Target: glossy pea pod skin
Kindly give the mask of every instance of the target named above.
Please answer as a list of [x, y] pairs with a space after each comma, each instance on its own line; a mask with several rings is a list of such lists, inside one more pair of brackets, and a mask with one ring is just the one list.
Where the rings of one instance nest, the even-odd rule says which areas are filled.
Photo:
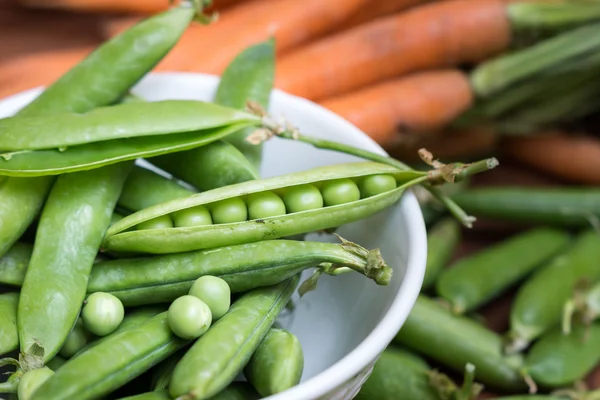
[[12, 351], [16, 350], [19, 346], [17, 326], [17, 310], [19, 298], [19, 294], [17, 293], [9, 292], [7, 293], [0, 294], [0, 321], [3, 321], [0, 325], [0, 355], [3, 355]]
[[[18, 112], [19, 116], [41, 115], [68, 112], [84, 113], [97, 107], [114, 103], [161, 60], [160, 59], [174, 46], [193, 18], [195, 11], [189, 7], [176, 7], [147, 19], [101, 45], [80, 63], [51, 85], [33, 101]], [[10, 178], [4, 182], [0, 190], [2, 205], [0, 209], [0, 255], [4, 254], [23, 233], [39, 213], [55, 178], [49, 176], [28, 179]]]
[[592, 219], [600, 217], [600, 190], [592, 187], [566, 188], [538, 188], [516, 187], [496, 187], [494, 188], [486, 188], [470, 189], [456, 194], [452, 197], [460, 207], [470, 214], [483, 218], [489, 218], [520, 223], [543, 224], [553, 226], [571, 228], [588, 228]]
[[265, 397], [282, 392], [300, 383], [304, 366], [304, 357], [302, 347], [297, 337], [290, 332], [283, 329], [276, 328], [272, 328], [267, 334], [252, 356], [249, 362], [244, 369], [244, 375], [261, 396]]
[[243, 295], [234, 303], [228, 312], [220, 319], [201, 337], [194, 343], [174, 369], [169, 388], [170, 395], [175, 398], [179, 396], [187, 395], [190, 399], [198, 400], [207, 399], [217, 394], [230, 384], [241, 371], [290, 299], [298, 284], [300, 277], [296, 276], [277, 285], [253, 290]]
[[528, 389], [520, 373], [521, 361], [520, 357], [514, 356], [510, 359], [504, 356], [503, 349], [504, 342], [502, 337], [479, 324], [463, 316], [453, 314], [428, 297], [420, 295], [405, 323], [395, 338], [395, 342], [426, 356], [455, 371], [462, 372], [467, 363], [471, 363], [476, 367], [475, 372], [476, 380], [487, 386], [509, 392], [517, 392]]
[[449, 302], [454, 312], [461, 313], [473, 311], [493, 299], [540, 267], [558, 253], [566, 248], [570, 241], [570, 237], [566, 232], [547, 228], [538, 228], [521, 233], [467, 257], [460, 259], [442, 273], [437, 280], [436, 287], [438, 295]]
[[391, 270], [387, 266], [371, 264], [367, 252], [361, 255], [356, 254], [352, 248], [346, 248], [344, 244], [286, 240], [281, 239], [257, 242], [186, 253], [135, 258], [122, 258], [99, 263], [93, 268], [88, 285], [88, 292], [107, 292], [117, 297], [127, 306], [169, 302], [187, 293], [196, 279], [205, 275], [216, 276], [226, 280], [232, 292], [242, 292], [259, 287], [277, 284], [308, 268], [315, 267], [322, 263], [328, 263], [362, 272], [371, 270], [370, 277], [380, 284], [385, 284], [390, 277]]
[[139, 166], [134, 166], [127, 179], [124, 185], [123, 190], [118, 201], [118, 205], [130, 211], [135, 212], [154, 205], [174, 199], [188, 196], [196, 192], [191, 189], [186, 187], [173, 180], [162, 176], [155, 172]]
[[49, 196], [41, 216], [31, 259], [25, 275], [19, 301], [18, 318], [19, 339], [21, 352], [27, 352], [30, 346], [36, 342], [44, 348], [44, 361], [51, 359], [59, 350], [77, 320], [85, 295], [90, 273], [103, 236], [111, 221], [111, 217], [123, 184], [132, 165], [127, 163], [84, 172], [63, 175], [58, 178]]
[[560, 323], [564, 305], [572, 295], [574, 287], [581, 281], [593, 283], [600, 280], [600, 271], [597, 267], [597, 261], [600, 257], [600, 235], [592, 229], [579, 234], [565, 253], [556, 257], [526, 281], [519, 289], [512, 304], [510, 316], [510, 337], [514, 341], [508, 350], [515, 351], [523, 349], [533, 340]]
[[0, 284], [21, 287], [24, 278], [26, 270], [30, 260], [33, 249], [33, 245], [23, 242], [16, 242], [0, 259]]
[[142, 324], [109, 336], [104, 341], [73, 358], [66, 363], [47, 381], [36, 391], [31, 400], [94, 399], [110, 393], [143, 373], [189, 343], [175, 336], [171, 331], [167, 322], [167, 313], [163, 312]]
[[440, 400], [438, 393], [430, 383], [428, 373], [431, 369], [427, 362], [417, 355], [402, 348], [388, 347], [381, 355], [375, 364], [372, 373], [363, 385], [354, 400], [394, 400], [398, 399], [411, 400]]
[[[208, 400], [259, 400], [261, 397], [254, 389], [251, 385], [246, 382], [232, 382], [229, 386], [217, 394], [209, 398]], [[161, 390], [141, 394], [120, 399], [121, 400], [172, 400], [167, 391]]]
[[600, 324], [595, 323], [587, 327], [577, 325], [569, 335], [563, 334], [560, 329], [555, 329], [542, 336], [531, 348], [525, 359], [525, 371], [538, 386], [548, 389], [554, 389], [569, 386], [582, 379], [600, 362]]
[[427, 239], [427, 255], [426, 270], [422, 288], [426, 290], [432, 287], [442, 270], [450, 260], [460, 241], [462, 235], [460, 224], [453, 218], [447, 218], [435, 224], [429, 231]]
[[[117, 252], [134, 252], [159, 254], [191, 251], [278, 238], [330, 228], [370, 216], [390, 206], [399, 200], [406, 188], [427, 180], [426, 173], [414, 171], [400, 171], [394, 167], [372, 162], [358, 162], [318, 168], [271, 178], [245, 182], [205, 192], [154, 206], [130, 215], [113, 225], [108, 231], [103, 245], [106, 249]], [[143, 222], [178, 211], [200, 206], [210, 206], [224, 200], [241, 200], [250, 195], [267, 192], [283, 193], [301, 185], [322, 185], [326, 182], [352, 178], [357, 180], [377, 174], [392, 175], [397, 181], [397, 188], [380, 194], [346, 203], [311, 209], [304, 211], [253, 220], [188, 227], [178, 227], [165, 229], [128, 230]]]

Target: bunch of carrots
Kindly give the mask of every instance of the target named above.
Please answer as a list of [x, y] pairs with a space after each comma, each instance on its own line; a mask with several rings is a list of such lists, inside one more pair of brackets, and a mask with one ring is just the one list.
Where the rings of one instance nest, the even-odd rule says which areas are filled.
[[[213, 0], [210, 9], [216, 18], [210, 23], [191, 26], [171, 53], [156, 67], [156, 71], [184, 71], [219, 74], [237, 53], [255, 43], [274, 36], [277, 48], [276, 87], [285, 91], [315, 101], [359, 127], [393, 155], [411, 161], [420, 147], [426, 147], [440, 158], [477, 157], [489, 154], [502, 155], [572, 182], [600, 185], [600, 141], [588, 132], [600, 105], [599, 74], [600, 60], [600, 1], [596, 0], [288, 0]], [[117, 34], [146, 16], [169, 8], [170, 0], [0, 0], [0, 98], [34, 87], [50, 83], [83, 58], [102, 40]]]

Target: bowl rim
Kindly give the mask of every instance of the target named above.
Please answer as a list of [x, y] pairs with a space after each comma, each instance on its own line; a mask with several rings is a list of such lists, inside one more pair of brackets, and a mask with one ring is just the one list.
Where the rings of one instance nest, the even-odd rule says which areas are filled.
[[[427, 253], [427, 243], [426, 230], [422, 212], [416, 197], [410, 189], [401, 198], [401, 210], [411, 237], [402, 239], [409, 241], [406, 270], [403, 281], [386, 313], [372, 331], [352, 350], [335, 363], [318, 374], [283, 392], [266, 397], [262, 400], [309, 400], [323, 398], [360, 374], [379, 357], [381, 353], [393, 339], [406, 320], [418, 297], [424, 278]], [[318, 119], [327, 119], [340, 130], [346, 132], [364, 148], [383, 155], [388, 155], [376, 142], [358, 128], [340, 116], [312, 101], [285, 92], [275, 88], [271, 95], [271, 102], [283, 101], [293, 103], [295, 108], [301, 112], [313, 114]], [[221, 77], [215, 75], [189, 72], [154, 72], [148, 74], [131, 89], [133, 93], [139, 85], [150, 85], [156, 79], [194, 79], [216, 85]], [[28, 103], [44, 90], [41, 86], [11, 95], [0, 100], [0, 110], [6, 107], [13, 108], [13, 112]]]

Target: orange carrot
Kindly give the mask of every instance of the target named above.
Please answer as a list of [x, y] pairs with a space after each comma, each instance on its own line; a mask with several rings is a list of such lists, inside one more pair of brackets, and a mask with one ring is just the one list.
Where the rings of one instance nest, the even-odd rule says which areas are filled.
[[1, 98], [43, 85], [48, 85], [56, 80], [76, 64], [85, 58], [96, 46], [85, 46], [66, 50], [51, 51], [35, 53], [25, 55], [0, 62], [0, 98]]
[[519, 137], [503, 138], [501, 145], [501, 152], [515, 159], [516, 161], [557, 177], [576, 183], [585, 184], [600, 185], [600, 139], [583, 135], [568, 135], [558, 132], [549, 132], [530, 137]]
[[511, 42], [511, 27], [506, 12], [506, 4], [501, 0], [450, 0], [417, 7], [406, 12], [373, 21], [302, 47], [282, 58], [277, 65], [276, 86], [285, 91], [314, 100], [319, 100], [346, 92], [378, 81], [421, 69], [437, 68], [478, 61], [500, 53], [508, 48]]
[[[243, 2], [223, 12], [218, 21], [208, 26], [200, 25], [190, 26], [177, 45], [157, 67], [159, 71], [169, 70], [190, 71], [220, 74], [233, 58], [241, 51], [249, 46], [272, 37], [276, 39], [276, 50], [280, 52], [305, 42], [344, 20], [368, 3], [368, 0], [343, 0], [338, 1], [306, 0], [300, 2], [296, 0], [254, 0]], [[125, 23], [120, 25], [120, 29], [127, 27]], [[114, 29], [109, 30], [115, 34]]]
[[344, 95], [324, 100], [320, 104], [343, 117], [366, 133], [381, 145], [389, 145], [397, 140], [399, 133], [429, 133], [443, 128], [472, 106], [474, 98], [468, 76], [459, 70], [450, 69], [436, 71], [422, 72], [378, 84]]

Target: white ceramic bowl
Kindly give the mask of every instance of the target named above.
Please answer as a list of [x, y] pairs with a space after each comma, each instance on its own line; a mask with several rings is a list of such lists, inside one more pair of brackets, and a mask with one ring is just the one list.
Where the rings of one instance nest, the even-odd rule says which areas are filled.
[[[368, 219], [341, 227], [339, 234], [368, 248], [380, 248], [384, 258], [394, 270], [392, 281], [387, 287], [380, 286], [358, 274], [349, 274], [338, 277], [323, 277], [316, 291], [311, 292], [299, 301], [293, 314], [280, 316], [279, 323], [299, 337], [305, 353], [305, 366], [302, 383], [287, 391], [267, 398], [271, 400], [348, 400], [354, 397], [370, 373], [376, 359], [393, 338], [406, 319], [419, 293], [424, 275], [426, 258], [426, 232], [420, 208], [414, 195], [408, 191], [398, 204]], [[271, 98], [271, 114], [284, 116], [304, 133], [345, 143], [383, 154], [383, 150], [366, 135], [342, 118], [311, 102], [279, 91], [274, 91]], [[361, 160], [348, 155], [317, 149], [305, 144], [276, 138], [266, 143], [261, 173], [264, 178], [330, 164]], [[183, 99], [212, 100], [219, 79], [215, 76], [181, 73], [150, 74], [132, 90], [148, 100]], [[15, 95], [0, 102], [0, 117], [11, 115], [30, 101], [42, 91], [38, 88]], [[309, 239], [336, 241], [332, 238], [315, 235]]]

